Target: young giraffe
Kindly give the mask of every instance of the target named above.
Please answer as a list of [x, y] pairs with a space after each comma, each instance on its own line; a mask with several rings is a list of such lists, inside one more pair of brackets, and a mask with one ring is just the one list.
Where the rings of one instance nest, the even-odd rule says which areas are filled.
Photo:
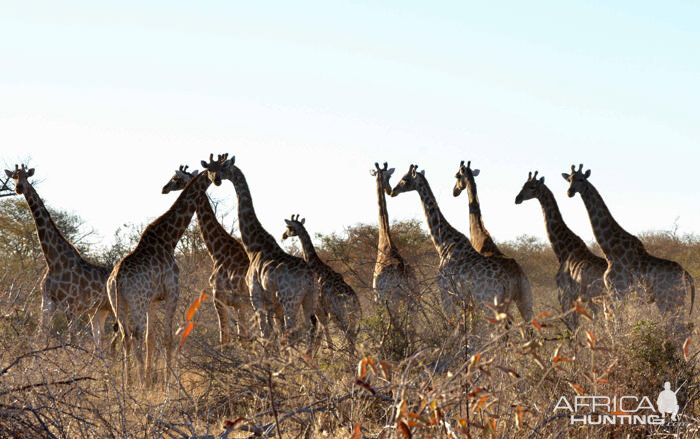
[[202, 161], [202, 166], [208, 169], [208, 178], [218, 187], [225, 178], [233, 183], [238, 199], [238, 213], [242, 242], [249, 257], [250, 263], [246, 278], [251, 300], [262, 336], [266, 339], [270, 334], [273, 313], [282, 318], [284, 327], [293, 331], [294, 340], [297, 332], [296, 317], [300, 307], [303, 309], [304, 321], [310, 321], [312, 326], [309, 332], [309, 343], [311, 348], [316, 321], [313, 315], [315, 311], [317, 291], [314, 272], [303, 259], [285, 253], [270, 234], [262, 226], [256, 216], [249, 188], [244, 175], [238, 167], [234, 165], [235, 158], [227, 159], [227, 153], [214, 162], [211, 158], [209, 163]]
[[24, 195], [34, 220], [37, 233], [47, 267], [40, 288], [42, 295], [42, 312], [39, 326], [44, 334], [48, 334], [52, 317], [57, 309], [63, 312], [72, 320], [83, 314], [87, 314], [90, 318], [93, 338], [98, 350], [101, 346], [105, 320], [112, 311], [104, 288], [112, 268], [92, 264], [84, 260], [76, 249], [60, 232], [33, 186], [29, 183], [28, 178], [34, 176], [34, 168], [26, 169], [24, 164], [20, 167], [16, 165], [14, 171], [5, 170], [7, 177], [13, 180], [16, 194]]
[[350, 347], [350, 354], [354, 354], [361, 310], [359, 300], [354, 290], [344, 281], [343, 277], [320, 259], [316, 252], [310, 237], [304, 226], [305, 219], [299, 220], [299, 215], [292, 215], [290, 220], [285, 220], [287, 228], [281, 239], [285, 241], [288, 237], [297, 236], [301, 242], [304, 259], [316, 274], [320, 292], [317, 307], [316, 316], [323, 325], [328, 345], [333, 346], [328, 326], [328, 321], [330, 316], [334, 317], [337, 321], [341, 330], [345, 335]]
[[[538, 180], [536, 171], [528, 173], [528, 178], [515, 200], [515, 204], [520, 204], [525, 200], [536, 198], [542, 207], [547, 234], [554, 252], [560, 265], [555, 279], [560, 292], [559, 300], [563, 311], [569, 311], [579, 297], [586, 301], [606, 294], [603, 276], [607, 266], [606, 260], [593, 254], [583, 240], [572, 231], [568, 227], [563, 220], [555, 198], [544, 182], [544, 176]], [[570, 327], [575, 328], [578, 324], [578, 313], [570, 313], [566, 320]]]
[[[168, 364], [172, 363], [173, 337], [173, 321], [179, 295], [179, 271], [174, 254], [176, 246], [189, 224], [199, 201], [204, 195], [211, 182], [204, 171], [190, 181], [169, 210], [145, 228], [135, 249], [120, 261], [114, 268], [107, 283], [107, 291], [112, 308], [117, 317], [124, 347], [125, 357], [127, 360], [133, 346], [142, 385], [146, 384], [150, 377], [154, 339], [155, 302], [163, 302], [165, 321], [163, 337]], [[144, 363], [142, 348], [146, 343], [146, 358]]]
[[433, 242], [440, 259], [437, 279], [445, 312], [455, 314], [456, 301], [469, 301], [486, 302], [507, 307], [512, 300], [516, 301], [517, 306], [524, 320], [528, 321], [532, 319], [531, 303], [514, 296], [514, 291], [512, 278], [499, 263], [478, 253], [466, 237], [451, 226], [442, 215], [432, 191], [424, 175], [424, 171], [417, 172], [417, 165], [411, 165], [408, 171], [392, 191], [392, 197], [411, 191], [417, 191], [422, 203]]
[[414, 271], [405, 261], [400, 254], [391, 237], [389, 221], [385, 195], [391, 195], [390, 177], [394, 172], [394, 168], [389, 168], [385, 161], [382, 168], [375, 162], [375, 169], [370, 169], [370, 174], [376, 178], [379, 213], [378, 247], [373, 279], [373, 288], [375, 292], [375, 298], [383, 305], [388, 307], [393, 316], [402, 308], [412, 308], [415, 301], [412, 296], [415, 292], [416, 277]]
[[588, 181], [591, 171], [582, 172], [583, 166], [581, 163], [577, 171], [572, 164], [571, 174], [562, 173], [562, 177], [569, 183], [568, 196], [573, 198], [576, 193], [580, 193], [588, 212], [594, 235], [606, 258], [608, 265], [604, 275], [605, 286], [619, 298], [634, 291], [646, 293], [662, 313], [674, 314], [674, 320], [680, 317], [687, 293], [691, 298], [690, 312], [692, 312], [695, 291], [693, 278], [678, 263], [655, 257], [647, 253], [640, 240], [623, 229], [614, 219], [596, 188]]
[[465, 188], [467, 190], [469, 202], [470, 236], [470, 242], [477, 252], [498, 262], [509, 275], [514, 289], [512, 296], [516, 303], [522, 303], [525, 308], [532, 308], [532, 295], [529, 281], [521, 266], [512, 258], [506, 257], [496, 245], [484, 225], [477, 193], [475, 178], [481, 172], [477, 169], [471, 169], [469, 160], [466, 166], [462, 160], [456, 175], [457, 180], [452, 194], [457, 198]]
[[[248, 338], [246, 311], [251, 308], [245, 278], [249, 265], [248, 255], [240, 242], [228, 233], [217, 219], [207, 196], [203, 195], [197, 202], [196, 210], [200, 233], [204, 242], [213, 264], [213, 270], [209, 280], [209, 284], [212, 290], [214, 305], [218, 317], [220, 332], [220, 341], [222, 345], [229, 343], [230, 335], [226, 306], [233, 307], [237, 315], [236, 330], [243, 338]], [[162, 189], [163, 194], [181, 190], [200, 172], [196, 170], [192, 172], [187, 171], [188, 166], [180, 166], [167, 184]]]

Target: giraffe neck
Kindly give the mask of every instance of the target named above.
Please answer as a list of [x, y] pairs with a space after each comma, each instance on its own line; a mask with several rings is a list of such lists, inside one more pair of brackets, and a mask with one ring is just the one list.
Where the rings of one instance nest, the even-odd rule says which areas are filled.
[[61, 261], [71, 257], [80, 258], [79, 253], [71, 243], [70, 244], [58, 229], [45, 206], [33, 187], [32, 185], [26, 184], [24, 194], [34, 220], [37, 233], [44, 257], [49, 268], [59, 265]]
[[377, 191], [379, 211], [379, 233], [378, 246], [379, 254], [389, 257], [395, 249], [393, 241], [390, 233], [389, 218], [386, 203], [385, 190], [382, 177], [377, 177]]
[[145, 229], [140, 239], [138, 247], [151, 245], [155, 245], [156, 242], [164, 246], [166, 251], [170, 253], [174, 252], [176, 246], [189, 224], [194, 213], [200, 197], [206, 197], [205, 193], [211, 182], [208, 177], [207, 172], [202, 172], [190, 181], [168, 211], [155, 220]]
[[467, 243], [469, 251], [476, 253], [470, 242], [466, 237], [451, 226], [444, 217], [441, 212], [431, 189], [425, 177], [419, 172], [416, 177], [417, 179], [417, 191], [421, 200], [433, 243], [440, 257], [444, 258], [452, 247], [451, 244], [458, 242]]
[[199, 199], [196, 207], [197, 217], [201, 235], [209, 254], [214, 261], [221, 259], [227, 256], [228, 251], [227, 247], [221, 244], [233, 238], [224, 228], [218, 220], [208, 198], [205, 192]]
[[467, 190], [469, 201], [470, 238], [473, 247], [480, 253], [486, 253], [498, 255], [503, 255], [494, 242], [491, 236], [485, 227], [482, 216], [474, 176], [469, 173], [467, 175]]
[[541, 205], [543, 212], [548, 237], [551, 244], [552, 248], [560, 263], [564, 262], [572, 252], [584, 250], [589, 253], [588, 248], [581, 238], [568, 228], [562, 217], [555, 198], [546, 185], [542, 184], [537, 191], [537, 198]]
[[296, 229], [302, 248], [304, 260], [308, 263], [307, 264], [313, 267], [317, 267], [325, 265], [318, 256], [316, 252], [310, 237], [306, 229], [303, 226]]
[[238, 167], [232, 165], [232, 175], [231, 179], [237, 195], [238, 201], [238, 210], [239, 226], [241, 234], [241, 239], [245, 248], [249, 255], [253, 252], [262, 251], [272, 251], [277, 250], [282, 251], [272, 236], [263, 228], [258, 219], [255, 212], [249, 188], [244, 175]]
[[586, 187], [581, 191], [581, 195], [585, 204], [596, 240], [601, 248], [607, 259], [614, 261], [625, 254], [629, 255], [646, 251], [645, 250], [640, 240], [626, 231], [616, 222], [596, 188], [590, 182], [586, 182]]

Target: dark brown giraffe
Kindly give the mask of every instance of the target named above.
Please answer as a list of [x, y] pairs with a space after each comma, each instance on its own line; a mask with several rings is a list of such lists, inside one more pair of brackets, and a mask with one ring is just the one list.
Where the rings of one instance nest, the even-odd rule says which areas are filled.
[[[196, 210], [199, 227], [201, 235], [213, 264], [213, 269], [209, 281], [218, 318], [220, 331], [220, 341], [222, 345], [227, 344], [230, 340], [230, 333], [226, 308], [231, 307], [235, 310], [237, 318], [235, 322], [238, 334], [245, 338], [248, 337], [246, 310], [251, 309], [250, 299], [245, 278], [249, 265], [248, 256], [242, 244], [227, 232], [216, 217], [208, 197], [204, 194], [197, 202]], [[196, 170], [191, 172], [187, 171], [188, 166], [180, 166], [167, 184], [161, 189], [163, 194], [183, 190], [187, 183], [200, 173]]]
[[524, 271], [515, 259], [505, 256], [500, 250], [485, 227], [482, 216], [475, 178], [481, 172], [477, 169], [472, 169], [470, 160], [466, 166], [462, 160], [456, 175], [457, 180], [452, 194], [456, 197], [465, 189], [467, 190], [469, 202], [470, 236], [470, 241], [477, 252], [497, 262], [509, 276], [513, 290], [510, 295], [516, 303], [532, 304], [532, 295], [529, 281]]
[[238, 216], [242, 242], [249, 257], [250, 263], [246, 278], [253, 307], [257, 317], [262, 336], [266, 339], [270, 334], [272, 318], [275, 314], [283, 319], [283, 327], [292, 331], [293, 341], [298, 333], [296, 316], [301, 307], [303, 311], [304, 322], [312, 322], [309, 341], [311, 345], [316, 320], [313, 316], [316, 309], [317, 290], [314, 272], [303, 259], [285, 253], [270, 234], [262, 226], [258, 220], [253, 206], [252, 197], [244, 175], [238, 167], [234, 165], [235, 158], [227, 159], [228, 154], [220, 156], [217, 161], [201, 162], [208, 171], [208, 178], [218, 186], [225, 178], [233, 183], [238, 199]]
[[577, 170], [572, 164], [570, 174], [562, 173], [562, 177], [569, 183], [568, 196], [573, 198], [576, 193], [580, 193], [586, 207], [595, 237], [604, 254], [608, 264], [604, 277], [606, 288], [619, 297], [635, 292], [647, 295], [649, 299], [654, 301], [661, 312], [672, 315], [674, 323], [678, 323], [686, 300], [686, 296], [690, 296], [690, 313], [694, 303], [694, 282], [690, 274], [677, 263], [650, 255], [637, 237], [624, 230], [614, 219], [598, 191], [588, 180], [591, 174], [589, 169], [584, 174], [582, 163]]
[[310, 237], [304, 225], [305, 219], [299, 220], [299, 215], [292, 215], [291, 220], [285, 220], [287, 228], [281, 239], [285, 241], [288, 237], [297, 236], [301, 243], [304, 259], [315, 272], [320, 293], [316, 315], [324, 327], [328, 346], [333, 347], [328, 325], [331, 316], [336, 320], [341, 330], [349, 343], [351, 355], [354, 354], [361, 310], [359, 300], [356, 293], [344, 280], [342, 276], [321, 260], [316, 252]]
[[[210, 183], [207, 173], [203, 172], [191, 180], [168, 211], [145, 228], [135, 249], [126, 256], [114, 267], [107, 284], [107, 290], [112, 308], [117, 317], [124, 346], [125, 358], [127, 360], [133, 347], [141, 380], [145, 384], [150, 378], [154, 339], [155, 303], [163, 303], [165, 319], [163, 338], [168, 364], [172, 364], [173, 338], [173, 321], [179, 295], [179, 269], [176, 263], [174, 254], [176, 246], [189, 224], [199, 201], [203, 197]], [[143, 353], [144, 342], [146, 346], [146, 358], [144, 362]], [[127, 378], [131, 375], [127, 369]]]
[[[593, 254], [583, 240], [568, 228], [562, 217], [555, 198], [545, 183], [545, 177], [537, 178], [536, 172], [530, 172], [520, 192], [516, 197], [515, 203], [520, 205], [523, 201], [535, 198], [539, 201], [542, 208], [548, 238], [559, 263], [559, 267], [555, 279], [560, 292], [559, 300], [563, 311], [568, 311], [574, 306], [574, 302], [579, 298], [585, 301], [589, 301], [593, 298], [605, 295], [607, 291], [604, 284], [603, 276], [607, 266], [606, 260]], [[567, 323], [574, 328], [578, 325], [578, 313], [571, 313], [567, 319]]]
[[48, 334], [49, 326], [55, 311], [59, 310], [72, 320], [86, 314], [90, 318], [94, 342], [100, 349], [105, 321], [111, 310], [105, 289], [106, 282], [112, 268], [97, 265], [87, 262], [73, 245], [60, 232], [33, 186], [27, 180], [34, 175], [34, 168], [26, 169], [24, 165], [20, 167], [16, 165], [14, 171], [5, 170], [7, 177], [13, 180], [16, 193], [25, 197], [35, 222], [36, 230], [47, 267], [47, 271], [42, 279], [40, 288], [42, 295], [41, 316], [40, 327], [44, 334]]

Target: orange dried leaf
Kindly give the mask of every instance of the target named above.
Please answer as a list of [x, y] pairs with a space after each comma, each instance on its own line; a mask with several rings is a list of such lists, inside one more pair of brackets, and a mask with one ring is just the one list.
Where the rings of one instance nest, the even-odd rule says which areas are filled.
[[564, 362], [568, 362], [572, 360], [568, 358], [560, 356], [556, 356], [552, 361], [554, 362], [552, 363]]
[[191, 303], [186, 312], [186, 321], [191, 321], [194, 315], [197, 310], [201, 305], [206, 298], [208, 297], [206, 293], [203, 292], [202, 294]]
[[689, 349], [691, 341], [691, 337], [688, 337], [683, 344], [682, 351], [683, 349], [683, 354], [685, 361], [688, 361], [689, 357]]
[[578, 395], [582, 395], [585, 393], [583, 388], [580, 386], [573, 383], [568, 383], [574, 390]]
[[575, 310], [581, 314], [589, 320], [593, 321], [592, 320], [592, 318], [589, 314], [581, 305], [579, 301], [574, 302], [574, 306]]
[[484, 397], [480, 398], [479, 403], [478, 401], [477, 405], [474, 410], [474, 413], [478, 412], [484, 404], [486, 402], [487, 398], [485, 395]]
[[181, 339], [180, 348], [182, 348], [185, 342], [185, 341], [191, 332], [194, 326], [194, 322], [189, 322], [188, 326], [185, 329], [182, 334]]
[[533, 319], [532, 322], [533, 326], [539, 331], [541, 331], [541, 326], [537, 320], [538, 319]]
[[351, 439], [362, 439], [361, 432], [361, 428], [360, 424], [356, 424], [354, 427], [352, 435], [350, 438]]
[[540, 319], [549, 315], [549, 312], [544, 312], [540, 314], [536, 317], [536, 319]]

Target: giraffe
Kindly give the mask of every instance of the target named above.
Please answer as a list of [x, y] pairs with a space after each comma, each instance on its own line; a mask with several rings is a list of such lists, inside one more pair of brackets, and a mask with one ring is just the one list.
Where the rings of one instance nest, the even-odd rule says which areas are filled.
[[679, 319], [685, 300], [686, 294], [690, 294], [691, 301], [690, 312], [692, 313], [695, 289], [692, 277], [678, 263], [652, 256], [645, 249], [642, 243], [638, 238], [624, 230], [614, 219], [596, 188], [588, 180], [591, 174], [590, 170], [583, 172], [581, 163], [577, 171], [572, 164], [570, 174], [562, 173], [562, 177], [569, 183], [568, 196], [573, 197], [579, 192], [588, 212], [594, 235], [606, 258], [608, 266], [604, 274], [605, 287], [619, 298], [634, 291], [646, 293], [651, 301], [655, 302], [662, 314], [673, 314], [673, 320]]
[[[148, 225], [141, 235], [138, 245], [114, 267], [107, 283], [107, 291], [110, 303], [118, 321], [126, 360], [133, 347], [136, 358], [139, 376], [143, 385], [150, 377], [155, 336], [154, 332], [155, 304], [161, 301], [164, 311], [165, 321], [163, 338], [166, 350], [166, 358], [169, 365], [172, 361], [173, 341], [173, 321], [179, 295], [179, 269], [175, 261], [174, 252], [178, 242], [188, 226], [194, 213], [199, 199], [203, 197], [211, 182], [204, 171], [190, 181], [168, 211]], [[146, 346], [146, 359], [142, 358], [144, 342]]]
[[443, 216], [423, 171], [417, 172], [418, 165], [411, 165], [409, 170], [392, 190], [391, 195], [395, 197], [404, 192], [417, 191], [420, 197], [433, 242], [440, 259], [437, 280], [444, 309], [449, 314], [455, 314], [455, 301], [472, 301], [494, 303], [501, 307], [508, 307], [510, 301], [514, 300], [524, 320], [528, 321], [532, 319], [531, 303], [514, 295], [514, 281], [499, 263], [478, 253], [464, 235], [452, 227]]
[[311, 349], [316, 322], [315, 313], [317, 291], [314, 272], [303, 259], [284, 252], [273, 238], [261, 225], [254, 210], [251, 194], [243, 172], [235, 165], [235, 157], [228, 159], [227, 153], [215, 161], [210, 157], [209, 163], [202, 161], [202, 166], [208, 170], [208, 178], [218, 187], [224, 179], [232, 181], [238, 200], [238, 216], [242, 242], [250, 261], [246, 279], [252, 304], [257, 318], [260, 332], [264, 339], [270, 336], [272, 316], [281, 317], [283, 328], [293, 331], [292, 340], [296, 338], [297, 333], [296, 316], [301, 306], [305, 322], [310, 321], [312, 325], [309, 334], [309, 343]]
[[97, 350], [101, 348], [105, 322], [111, 311], [105, 288], [111, 268], [97, 265], [87, 262], [73, 245], [60, 232], [33, 186], [28, 180], [35, 172], [34, 168], [27, 169], [24, 164], [20, 167], [16, 164], [14, 171], [5, 170], [7, 177], [13, 180], [16, 194], [24, 196], [32, 214], [47, 268], [40, 285], [40, 290], [42, 295], [41, 314], [39, 327], [45, 335], [49, 333], [49, 326], [56, 310], [62, 311], [72, 320], [83, 314], [87, 314], [90, 319], [93, 338]]
[[486, 229], [482, 217], [475, 179], [480, 173], [479, 169], [472, 169], [470, 160], [466, 166], [462, 160], [456, 175], [457, 180], [452, 194], [457, 198], [465, 188], [467, 190], [469, 202], [470, 236], [470, 241], [475, 250], [482, 255], [492, 259], [501, 265], [505, 272], [507, 272], [516, 290], [512, 293], [513, 300], [517, 303], [523, 303], [526, 308], [532, 306], [532, 295], [529, 281], [524, 271], [515, 259], [505, 256], [499, 249]]
[[[233, 307], [237, 315], [236, 326], [238, 334], [244, 338], [248, 338], [246, 311], [251, 307], [245, 278], [249, 264], [248, 255], [240, 242], [226, 231], [217, 219], [207, 196], [203, 195], [197, 202], [196, 210], [199, 227], [201, 235], [213, 264], [213, 269], [209, 281], [220, 330], [220, 343], [224, 345], [230, 342], [230, 333], [226, 306]], [[181, 166], [162, 189], [163, 194], [183, 190], [189, 181], [198, 175], [199, 171], [187, 172], [188, 166]]]
[[386, 161], [381, 168], [375, 161], [375, 169], [370, 169], [370, 174], [376, 178], [379, 214], [378, 249], [373, 278], [373, 288], [375, 292], [375, 299], [388, 308], [392, 315], [396, 315], [400, 308], [405, 307], [411, 309], [415, 303], [413, 296], [415, 290], [416, 278], [412, 267], [408, 265], [400, 254], [392, 239], [390, 228], [385, 195], [391, 195], [390, 177], [394, 172], [394, 168], [389, 168]]
[[[593, 254], [583, 240], [568, 228], [562, 217], [554, 195], [546, 185], [544, 176], [538, 179], [538, 171], [529, 172], [527, 180], [515, 200], [515, 204], [520, 204], [525, 200], [536, 198], [539, 202], [542, 208], [548, 238], [559, 263], [559, 267], [555, 279], [560, 292], [559, 299], [562, 311], [568, 311], [574, 306], [574, 302], [580, 297], [585, 301], [589, 301], [595, 297], [603, 296], [607, 293], [603, 280], [604, 273], [607, 268], [606, 260]], [[578, 313], [570, 313], [565, 322], [573, 329], [578, 325]]]
[[299, 215], [292, 215], [291, 219], [285, 221], [287, 227], [282, 237], [283, 241], [290, 237], [297, 236], [301, 243], [304, 259], [315, 272], [320, 292], [317, 307], [316, 316], [323, 325], [328, 345], [332, 348], [332, 342], [328, 326], [328, 321], [330, 316], [335, 318], [341, 330], [345, 335], [350, 347], [350, 354], [354, 354], [361, 310], [359, 300], [354, 290], [344, 281], [343, 277], [320, 259], [316, 252], [310, 237], [304, 225], [306, 219], [299, 220]]

